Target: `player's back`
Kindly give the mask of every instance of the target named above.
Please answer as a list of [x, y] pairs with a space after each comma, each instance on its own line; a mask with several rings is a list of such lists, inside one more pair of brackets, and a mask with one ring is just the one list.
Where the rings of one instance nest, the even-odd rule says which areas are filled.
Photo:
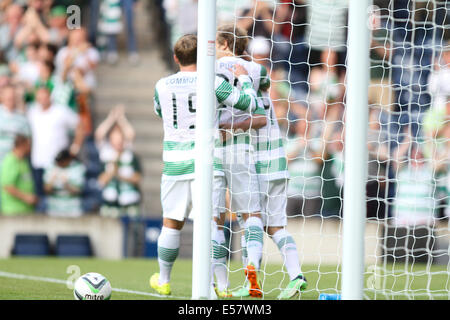
[[156, 86], [156, 94], [159, 100], [160, 110], [164, 128], [164, 140], [180, 142], [185, 141], [195, 141], [196, 98], [197, 82], [197, 72], [179, 72], [159, 80]]
[[157, 81], [155, 93], [155, 110], [163, 119], [164, 136], [163, 149], [163, 163], [164, 161], [163, 176], [165, 179], [178, 180], [193, 179], [194, 173], [194, 157], [195, 135], [196, 105], [197, 72], [179, 72]]
[[[262, 66], [256, 63], [244, 60], [244, 59], [232, 56], [226, 56], [217, 60], [216, 65], [216, 72], [217, 76], [221, 77], [230, 83], [231, 85], [239, 87], [238, 81], [233, 74], [232, 70], [236, 64], [242, 65], [247, 71], [250, 78], [251, 78], [253, 87], [256, 92], [259, 90], [260, 84], [261, 74], [264, 74], [264, 71], [261, 72]], [[251, 114], [247, 111], [242, 111], [237, 109], [233, 109], [228, 107], [229, 108], [221, 108], [220, 123], [238, 122], [247, 119]]]
[[254, 86], [255, 92], [259, 90], [261, 75], [265, 71], [261, 71], [262, 66], [252, 61], [248, 61], [238, 57], [232, 56], [226, 56], [217, 60], [216, 67], [216, 74], [223, 77], [231, 84], [237, 86], [237, 80], [234, 76], [231, 70], [236, 64], [242, 65], [247, 71], [249, 76], [252, 80], [253, 88]]
[[259, 65], [253, 62], [247, 61], [241, 58], [232, 56], [226, 56], [217, 60], [216, 65], [216, 74], [224, 79], [234, 86], [238, 86], [238, 81], [231, 70], [238, 64], [243, 66], [247, 70], [249, 78], [251, 78], [253, 87], [255, 91], [259, 91], [259, 83], [260, 75], [259, 77], [260, 69]]

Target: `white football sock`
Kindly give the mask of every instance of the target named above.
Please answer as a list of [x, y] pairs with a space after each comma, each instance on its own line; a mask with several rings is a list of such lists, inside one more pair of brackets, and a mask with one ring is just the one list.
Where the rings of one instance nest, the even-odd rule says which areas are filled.
[[158, 239], [158, 260], [160, 269], [159, 284], [162, 284], [170, 282], [170, 276], [173, 265], [177, 257], [179, 252], [181, 231], [179, 230], [163, 227], [160, 235]]
[[229, 283], [228, 282], [227, 261], [228, 251], [225, 245], [226, 245], [224, 231], [225, 230], [221, 229], [215, 228], [215, 232], [213, 232], [212, 239], [212, 274], [215, 274], [217, 281], [217, 287], [220, 292], [228, 288]]
[[245, 235], [241, 235], [241, 239], [242, 255], [242, 262], [244, 267], [246, 267], [248, 263], [247, 245], [245, 238]]
[[249, 217], [246, 221], [245, 239], [247, 244], [248, 264], [253, 264], [257, 270], [259, 269], [262, 256], [263, 240], [263, 224], [261, 218], [252, 216], [254, 217]]
[[281, 229], [275, 233], [272, 237], [272, 239], [278, 247], [283, 257], [284, 263], [288, 273], [291, 280], [295, 279], [297, 276], [301, 274], [301, 269], [298, 254], [297, 247], [295, 242], [290, 233], [286, 229]]

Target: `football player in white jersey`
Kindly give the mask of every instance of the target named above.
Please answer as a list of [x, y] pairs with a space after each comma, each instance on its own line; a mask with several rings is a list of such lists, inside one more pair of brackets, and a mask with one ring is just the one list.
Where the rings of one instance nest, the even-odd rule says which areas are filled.
[[[197, 59], [197, 37], [193, 35], [185, 35], [178, 40], [174, 47], [174, 60], [180, 68], [179, 72], [159, 80], [156, 85], [154, 100], [155, 113], [162, 118], [164, 130], [163, 153], [163, 159], [164, 165], [161, 184], [161, 198], [163, 213], [163, 226], [158, 241], [158, 259], [160, 272], [153, 274], [150, 280], [150, 286], [160, 294], [165, 295], [171, 294], [170, 281], [170, 276], [173, 264], [177, 257], [180, 245], [180, 232], [188, 215], [195, 190], [194, 171], [195, 124], [197, 81], [196, 63]], [[220, 77], [215, 78], [216, 109], [220, 104], [252, 113], [256, 108], [256, 93], [252, 86], [246, 71], [242, 66], [236, 66], [233, 72], [242, 90], [236, 88]], [[215, 158], [214, 165], [214, 190], [220, 190], [223, 186], [223, 173], [220, 159]], [[220, 206], [224, 206], [218, 192], [213, 192], [213, 202], [215, 210]], [[218, 120], [216, 120], [216, 128], [218, 128]]]
[[[287, 163], [281, 135], [273, 105], [268, 92], [270, 81], [265, 67], [255, 62], [248, 62], [245, 66], [249, 72], [254, 88], [257, 92], [258, 98], [258, 103], [263, 105], [267, 119], [265, 125], [260, 127], [252, 125], [253, 119], [244, 119], [233, 123], [234, 128], [238, 128], [244, 131], [252, 130], [253, 156], [259, 188], [263, 223], [264, 229], [279, 248], [284, 260], [290, 279], [288, 286], [281, 292], [278, 298], [283, 299], [292, 298], [307, 288], [306, 279], [301, 271], [296, 243], [286, 228], [287, 222], [286, 211], [287, 195], [286, 191], [289, 175], [287, 169]], [[221, 52], [238, 55], [244, 55], [243, 51], [235, 50], [242, 48], [234, 44], [234, 50], [222, 36], [218, 36], [217, 43]], [[224, 26], [218, 30], [220, 34], [228, 35], [234, 32], [238, 39], [245, 39], [246, 32], [232, 26]], [[243, 235], [241, 242], [243, 249], [244, 265], [248, 263], [244, 261], [248, 258], [248, 239]], [[252, 292], [245, 286], [241, 291], [233, 292], [233, 296], [248, 296]], [[241, 225], [245, 226], [243, 220], [239, 219]], [[216, 268], [219, 273], [221, 268]]]
[[[251, 128], [256, 129], [266, 125], [266, 115], [261, 103], [252, 115], [229, 107], [220, 109], [219, 127], [228, 132], [229, 138], [224, 141], [223, 145], [217, 148], [222, 154], [222, 158], [226, 184], [229, 193], [231, 210], [242, 218], [247, 243], [248, 261], [245, 267], [246, 276], [250, 285], [248, 294], [254, 297], [262, 297], [262, 292], [257, 278], [262, 256], [263, 238], [263, 221], [260, 213], [261, 209], [260, 205], [259, 188], [255, 164], [253, 160], [253, 138], [248, 130], [243, 130], [234, 124], [244, 121], [248, 121]], [[239, 29], [240, 33], [236, 37], [234, 27], [229, 25], [219, 28], [216, 41], [216, 50], [217, 54], [216, 73], [234, 85], [239, 85], [236, 78], [230, 71], [236, 65], [243, 65], [248, 72], [254, 88], [259, 88], [261, 76], [261, 66], [235, 56], [244, 51], [247, 45], [246, 34]], [[217, 282], [216, 291], [219, 297], [229, 297], [227, 273], [226, 264], [227, 249], [225, 247], [225, 239], [223, 229], [226, 208], [222, 208], [220, 216], [216, 220], [218, 227], [218, 231], [213, 237], [213, 269]]]

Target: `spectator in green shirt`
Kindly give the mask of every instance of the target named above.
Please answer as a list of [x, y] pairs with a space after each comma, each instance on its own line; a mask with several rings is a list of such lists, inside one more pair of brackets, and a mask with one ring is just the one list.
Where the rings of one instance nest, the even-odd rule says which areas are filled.
[[10, 216], [31, 213], [37, 200], [37, 198], [34, 193], [31, 171], [30, 167], [26, 158], [30, 151], [31, 144], [29, 138], [21, 135], [17, 135], [14, 142], [14, 147], [12, 151], [7, 154], [3, 160], [1, 167], [0, 183], [1, 187], [1, 212], [5, 215], [9, 215]]

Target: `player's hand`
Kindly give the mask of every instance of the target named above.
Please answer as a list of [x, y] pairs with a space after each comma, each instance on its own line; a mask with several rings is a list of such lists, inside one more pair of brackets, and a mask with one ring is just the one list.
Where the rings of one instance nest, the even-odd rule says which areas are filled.
[[230, 69], [233, 73], [236, 78], [239, 78], [239, 76], [244, 75], [248, 75], [248, 74], [247, 70], [241, 65], [237, 64], [235, 66], [234, 64], [234, 69]]
[[219, 125], [220, 130], [221, 129], [230, 130], [232, 127], [231, 123], [223, 123]]
[[232, 133], [231, 130], [232, 128], [231, 123], [222, 123], [224, 124], [220, 124], [219, 127], [220, 135], [221, 133], [222, 142], [226, 141], [232, 137]]
[[221, 137], [221, 142], [225, 142], [226, 141], [232, 137], [232, 134], [230, 130], [221, 129], [220, 131]]

